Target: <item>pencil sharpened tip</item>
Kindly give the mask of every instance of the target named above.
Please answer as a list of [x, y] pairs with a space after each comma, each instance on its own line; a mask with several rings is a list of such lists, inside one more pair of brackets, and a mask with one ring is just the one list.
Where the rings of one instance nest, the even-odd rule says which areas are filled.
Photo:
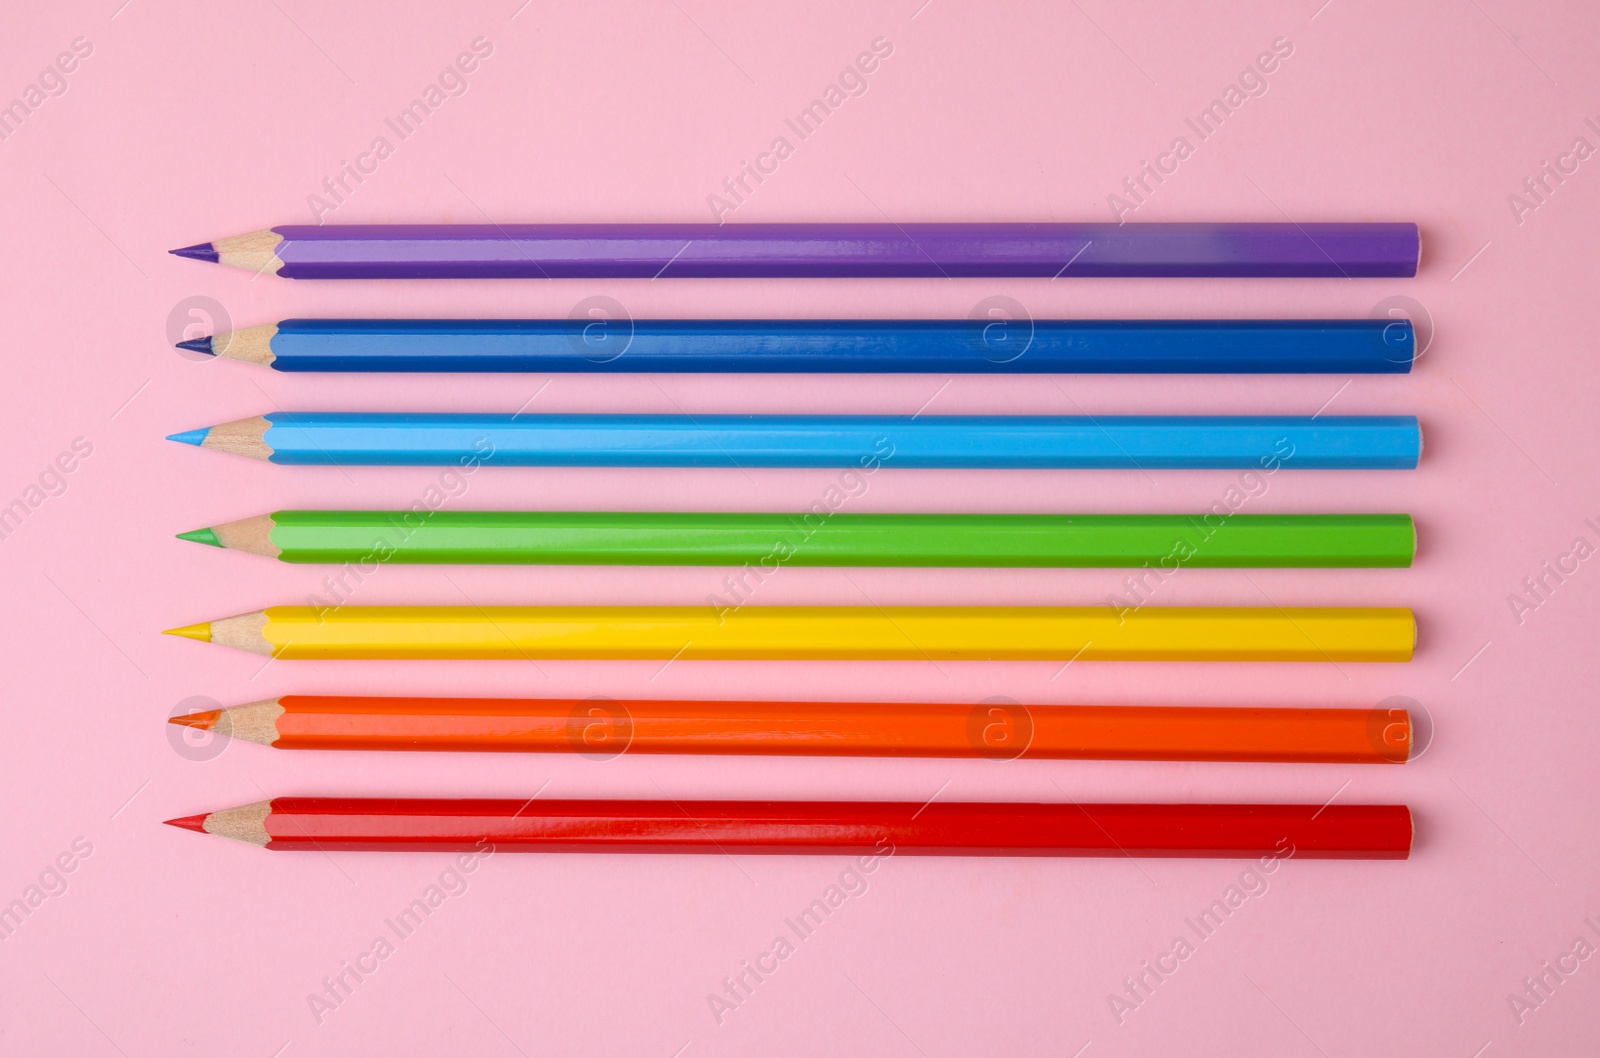
[[177, 442], [197, 446], [201, 446], [204, 442], [210, 428], [199, 428], [168, 435], [166, 439]]
[[176, 818], [163, 821], [167, 825], [202, 833], [206, 832], [204, 824], [209, 813], [203, 813], [190, 816]]
[[201, 353], [207, 355], [214, 355], [212, 335], [176, 342], [176, 348]]
[[212, 263], [220, 263], [219, 255], [212, 243], [206, 242], [168, 251], [173, 255], [196, 260], [206, 261]]
[[209, 622], [197, 624], [164, 630], [162, 634], [179, 636], [202, 642], [211, 642], [211, 627]]
[[223, 547], [220, 539], [212, 528], [207, 527], [176, 534], [177, 539], [203, 544], [214, 547]]
[[168, 723], [207, 731], [212, 730], [215, 723], [221, 715], [221, 710], [208, 710], [188, 714], [170, 717]]

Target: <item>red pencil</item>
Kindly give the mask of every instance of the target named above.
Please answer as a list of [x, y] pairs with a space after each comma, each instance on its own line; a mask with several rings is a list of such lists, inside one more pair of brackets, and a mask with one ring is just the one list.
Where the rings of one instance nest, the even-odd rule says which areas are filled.
[[167, 821], [170, 825], [232, 838], [272, 849], [375, 851], [483, 851], [729, 853], [891, 853], [913, 855], [1283, 857], [1404, 859], [1410, 851], [1413, 829], [1409, 808], [1398, 805], [1280, 805], [731, 801], [612, 800], [451, 800], [288, 797]]

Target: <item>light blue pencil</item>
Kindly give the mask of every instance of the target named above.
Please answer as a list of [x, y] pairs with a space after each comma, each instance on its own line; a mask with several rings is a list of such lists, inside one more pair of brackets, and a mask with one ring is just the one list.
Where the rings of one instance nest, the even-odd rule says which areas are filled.
[[407, 414], [274, 412], [263, 416], [172, 435], [171, 440], [290, 465], [337, 465], [707, 467], [1101, 468], [1106, 469], [1407, 469], [1415, 467], [1422, 447], [1419, 424], [1413, 416], [1275, 417], [1117, 416], [1113, 417]]

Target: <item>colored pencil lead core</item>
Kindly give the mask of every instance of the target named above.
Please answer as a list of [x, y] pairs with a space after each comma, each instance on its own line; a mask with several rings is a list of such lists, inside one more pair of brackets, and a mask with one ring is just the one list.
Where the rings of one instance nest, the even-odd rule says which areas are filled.
[[176, 725], [189, 727], [201, 730], [212, 730], [214, 724], [221, 715], [221, 709], [202, 711], [169, 718], [169, 723]]
[[203, 642], [211, 642], [211, 622], [204, 622], [187, 626], [164, 630], [162, 634], [179, 636]]
[[168, 251], [172, 254], [186, 258], [216, 263], [220, 263], [220, 256], [212, 243], [206, 242]]
[[208, 355], [215, 355], [212, 335], [198, 338], [190, 339], [176, 343], [176, 348], [185, 350], [198, 352]]
[[168, 435], [166, 439], [195, 446], [201, 446], [209, 433], [209, 428], [205, 427]]
[[163, 822], [167, 825], [197, 832], [205, 833], [204, 824], [208, 814], [203, 813], [194, 815], [166, 820]]
[[203, 544], [214, 547], [223, 547], [221, 542], [213, 528], [207, 527], [176, 534], [178, 539]]

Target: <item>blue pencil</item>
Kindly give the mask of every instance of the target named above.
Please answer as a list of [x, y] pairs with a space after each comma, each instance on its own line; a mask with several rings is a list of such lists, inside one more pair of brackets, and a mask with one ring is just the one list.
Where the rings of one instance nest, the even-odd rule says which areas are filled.
[[1407, 469], [1416, 466], [1422, 444], [1415, 417], [1063, 417], [417, 414], [273, 412], [263, 416], [171, 435], [171, 440], [290, 465], [525, 466], [943, 468], [1054, 468]]
[[443, 320], [294, 319], [181, 342], [180, 348], [269, 366], [280, 371], [405, 372], [775, 372], [908, 373], [1407, 373], [1414, 358], [1414, 333], [1408, 320], [1010, 320], [997, 317], [972, 320], [631, 320], [623, 319]]

